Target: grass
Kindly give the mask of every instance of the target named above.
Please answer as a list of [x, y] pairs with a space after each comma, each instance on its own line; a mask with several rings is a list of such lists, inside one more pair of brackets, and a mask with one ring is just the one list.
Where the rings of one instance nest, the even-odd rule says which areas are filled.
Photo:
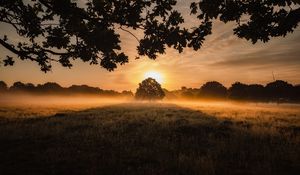
[[255, 174], [280, 174], [295, 175], [300, 173], [300, 112], [298, 108], [246, 105], [247, 107], [216, 105], [206, 105], [198, 103], [192, 104], [131, 104], [117, 104], [83, 110], [58, 112], [54, 110], [50, 116], [44, 115], [31, 109], [27, 117], [18, 114], [13, 117], [6, 116], [12, 108], [4, 107], [0, 108], [0, 156], [0, 174], [54, 174], [87, 174], [120, 175], [151, 174], [160, 175], [176, 174], [181, 175], [204, 174], [241, 174], [246, 175]]

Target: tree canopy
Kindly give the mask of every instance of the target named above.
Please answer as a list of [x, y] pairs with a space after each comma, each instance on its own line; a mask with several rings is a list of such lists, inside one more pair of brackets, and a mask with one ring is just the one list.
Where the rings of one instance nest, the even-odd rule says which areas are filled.
[[123, 90], [125, 91], [120, 92], [113, 90], [108, 90], [102, 89], [98, 87], [93, 87], [86, 85], [72, 85], [68, 87], [63, 87], [57, 83], [53, 82], [47, 82], [43, 84], [33, 85], [35, 84], [29, 83], [24, 83], [19, 81], [14, 83], [9, 88], [7, 85], [4, 81], [0, 81], [0, 95], [4, 94], [11, 95], [29, 94], [32, 95], [64, 95], [68, 96], [73, 95], [89, 95], [93, 96], [120, 97], [133, 97], [133, 93], [130, 91]]
[[0, 92], [8, 90], [7, 89], [7, 85], [4, 81], [0, 81]]
[[[226, 23], [231, 21], [235, 22], [234, 34], [255, 43], [259, 40], [265, 42], [269, 41], [271, 37], [285, 36], [296, 28], [300, 20], [299, 0], [254, 0], [250, 1], [240, 0], [197, 0], [190, 4], [190, 15], [196, 16], [199, 20], [199, 24], [186, 29], [183, 15], [174, 8], [178, 0], [147, 0], [139, 1], [123, 0], [87, 0], [85, 5], [81, 5], [74, 0], [0, 0], [0, 23], [5, 23], [14, 28], [14, 36], [8, 36], [5, 30], [1, 30], [0, 44], [14, 55], [23, 60], [31, 60], [38, 64], [44, 72], [51, 70], [51, 62], [58, 62], [63, 66], [68, 67], [72, 66], [71, 60], [79, 59], [90, 64], [97, 64], [111, 71], [123, 64], [127, 63], [129, 59], [121, 47], [120, 30], [127, 32], [137, 39], [139, 43], [137, 47], [138, 55], [155, 59], [157, 55], [165, 53], [166, 47], [171, 47], [181, 53], [183, 49], [189, 47], [195, 50], [200, 49], [207, 35], [211, 34], [213, 20], [219, 20]], [[15, 60], [13, 56], [7, 54], [6, 58], [0, 58], [5, 66], [14, 64]], [[131, 32], [135, 30], [139, 30], [144, 32], [143, 38], [138, 38]], [[20, 42], [12, 41], [16, 36], [21, 37]]]
[[164, 98], [165, 94], [161, 86], [155, 79], [151, 78], [147, 78], [140, 83], [135, 95], [135, 98], [139, 100], [159, 100]]
[[213, 98], [222, 98], [226, 97], [227, 93], [227, 91], [226, 87], [225, 87], [220, 83], [216, 81], [210, 81], [212, 82], [208, 82], [201, 86], [200, 90], [200, 94], [202, 97]]

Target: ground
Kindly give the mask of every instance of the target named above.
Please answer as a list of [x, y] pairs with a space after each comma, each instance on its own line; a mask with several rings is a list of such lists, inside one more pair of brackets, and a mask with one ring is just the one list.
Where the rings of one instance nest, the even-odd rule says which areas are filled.
[[298, 105], [232, 104], [206, 102], [182, 103], [178, 102], [158, 103], [117, 103], [84, 109], [80, 108], [64, 108], [60, 110], [54, 107], [48, 109], [40, 107], [28, 106], [23, 108], [4, 105], [0, 108], [0, 174], [30, 174], [34, 175], [49, 174], [85, 174], [92, 175], [96, 174], [111, 175], [159, 174], [163, 175], [174, 174], [182, 175], [203, 174], [241, 174], [245, 175], [249, 174], [280, 174], [295, 175], [300, 173], [300, 109]]

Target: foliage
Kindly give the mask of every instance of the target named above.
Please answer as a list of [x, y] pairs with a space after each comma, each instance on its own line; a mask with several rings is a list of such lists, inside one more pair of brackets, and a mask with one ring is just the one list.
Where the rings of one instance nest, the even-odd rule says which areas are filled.
[[293, 85], [292, 85], [287, 82], [280, 80], [278, 80], [267, 84], [266, 87], [267, 94], [270, 98], [279, 99], [288, 99], [292, 97], [293, 87]]
[[258, 84], [246, 84], [239, 82], [234, 83], [227, 89], [220, 83], [214, 81], [205, 83], [201, 88], [191, 88], [183, 87], [179, 90], [169, 91], [166, 97], [170, 99], [182, 98], [190, 100], [194, 100], [206, 98], [213, 99], [213, 98], [221, 100], [225, 100], [229, 99], [234, 100], [253, 101], [270, 102], [300, 102], [300, 85], [293, 85], [287, 82], [281, 80], [277, 80], [269, 83], [265, 86]]
[[161, 86], [155, 79], [151, 78], [147, 78], [140, 83], [135, 95], [135, 98], [139, 100], [159, 100], [164, 98], [165, 94]]
[[267, 91], [264, 86], [257, 84], [253, 84], [249, 85], [238, 82], [237, 82], [233, 84], [232, 85], [228, 90], [228, 96], [230, 99], [243, 100], [264, 100], [266, 97], [266, 91]]
[[[149, 84], [150, 80], [146, 79], [140, 85], [135, 96], [137, 99], [146, 100], [152, 100], [165, 98], [170, 100], [177, 99], [184, 99], [193, 100], [202, 99], [233, 100], [251, 101], [272, 102], [300, 102], [300, 85], [293, 85], [285, 81], [279, 80], [269, 83], [265, 86], [258, 84], [246, 84], [239, 82], [235, 82], [227, 89], [220, 83], [213, 81], [205, 83], [201, 88], [191, 88], [183, 87], [178, 90], [174, 90], [170, 91], [166, 89], [161, 89], [160, 85], [153, 78]], [[85, 85], [73, 85], [69, 87], [62, 87], [58, 84], [53, 82], [48, 82], [44, 84], [39, 84], [36, 86], [31, 83], [16, 82], [9, 88], [4, 81], [0, 81], [0, 92], [10, 93], [15, 94], [19, 92], [42, 95], [72, 95], [77, 94], [96, 95], [122, 97], [133, 97], [134, 95], [131, 91], [123, 90], [121, 93], [113, 90], [106, 90], [96, 87], [92, 87]]]
[[[94, 95], [105, 96], [132, 97], [133, 95], [131, 91], [124, 91], [120, 93], [116, 91], [112, 90], [107, 90], [101, 89], [97, 87], [92, 87], [85, 85], [73, 85], [69, 87], [63, 87], [56, 83], [52, 82], [48, 82], [44, 84], [39, 84], [36, 86], [31, 83], [28, 83], [16, 82], [9, 88], [6, 86], [7, 93], [15, 94], [18, 93], [26, 93], [34, 95], [77, 95], [75, 94], [82, 95]], [[1, 90], [2, 83], [4, 81], [0, 81], [0, 92]]]
[[[165, 53], [166, 47], [172, 47], [180, 53], [187, 47], [197, 50], [201, 48], [206, 36], [211, 34], [213, 20], [220, 20], [226, 22], [234, 21], [236, 25], [234, 32], [238, 37], [247, 39], [255, 43], [259, 40], [266, 42], [272, 37], [284, 36], [288, 33], [293, 32], [300, 20], [299, 0], [284, 0], [280, 1], [264, 0], [245, 1], [241, 0], [228, 1], [220, 0], [199, 0], [190, 4], [191, 15], [196, 15], [199, 20], [200, 25], [189, 28], [184, 27], [184, 19], [180, 12], [174, 9], [178, 0], [155, 0], [133, 1], [107, 0], [89, 0], [83, 5], [72, 0], [0, 0], [0, 23], [5, 23], [12, 27], [15, 32], [13, 36], [8, 36], [5, 30], [1, 30], [0, 44], [23, 60], [30, 60], [36, 62], [44, 72], [51, 70], [51, 62], [58, 62], [65, 67], [72, 67], [72, 60], [79, 59], [90, 64], [100, 65], [110, 71], [114, 70], [118, 66], [128, 62], [128, 57], [121, 48], [120, 31], [128, 32], [140, 42], [137, 48], [139, 55], [155, 59], [157, 55]], [[3, 59], [4, 66], [13, 65], [15, 61], [11, 55]], [[143, 38], [138, 38], [131, 32], [136, 30], [144, 32]], [[20, 42], [14, 42], [12, 38], [18, 38]]]
[[214, 81], [210, 81], [212, 82], [208, 82], [203, 85], [200, 89], [200, 94], [202, 97], [215, 98], [225, 98], [227, 95], [227, 91], [226, 87], [224, 87], [221, 83]]
[[7, 89], [7, 85], [4, 81], [0, 81], [0, 92], [6, 91]]

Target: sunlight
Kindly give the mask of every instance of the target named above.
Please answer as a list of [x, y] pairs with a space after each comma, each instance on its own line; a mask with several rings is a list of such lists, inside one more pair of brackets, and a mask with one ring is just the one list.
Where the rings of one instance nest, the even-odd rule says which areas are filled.
[[149, 71], [145, 73], [144, 76], [145, 79], [150, 77], [151, 78], [155, 79], [158, 83], [162, 84], [164, 81], [162, 76], [159, 72], [155, 71]]

